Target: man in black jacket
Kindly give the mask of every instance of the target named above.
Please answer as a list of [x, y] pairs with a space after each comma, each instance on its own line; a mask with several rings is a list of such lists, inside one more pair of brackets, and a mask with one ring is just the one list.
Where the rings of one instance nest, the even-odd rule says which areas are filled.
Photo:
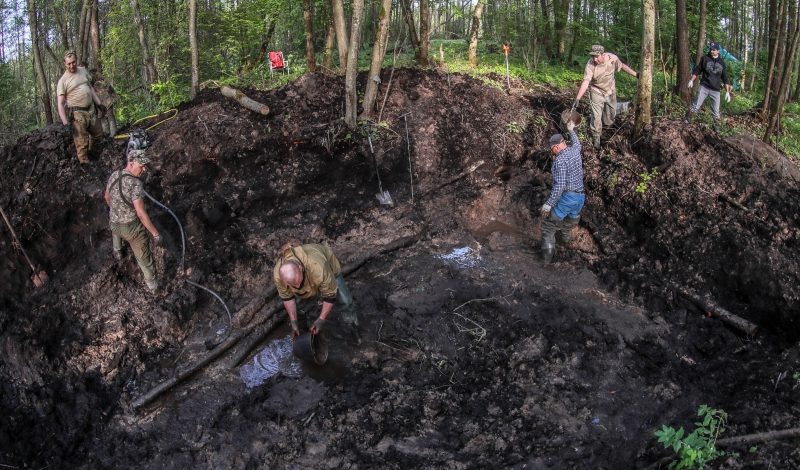
[[696, 79], [701, 75], [700, 88], [694, 102], [687, 111], [685, 118], [686, 123], [691, 122], [691, 115], [698, 111], [707, 97], [711, 99], [712, 105], [712, 116], [714, 120], [713, 127], [715, 131], [719, 132], [720, 110], [720, 95], [721, 87], [724, 83], [726, 90], [725, 96], [726, 102], [730, 102], [731, 83], [726, 70], [726, 65], [722, 57], [720, 57], [720, 47], [718, 43], [711, 43], [709, 49], [709, 54], [702, 57], [700, 62], [695, 68], [692, 76], [687, 86], [691, 89]]

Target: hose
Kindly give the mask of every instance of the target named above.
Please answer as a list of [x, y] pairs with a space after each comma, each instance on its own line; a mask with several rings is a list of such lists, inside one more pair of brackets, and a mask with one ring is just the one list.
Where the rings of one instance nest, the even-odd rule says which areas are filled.
[[[139, 119], [135, 121], [130, 125], [131, 127], [145, 120], [154, 118], [159, 116], [162, 114], [173, 112], [172, 116], [169, 117], [157, 122], [151, 126], [146, 128], [145, 130], [150, 130], [160, 125], [165, 122], [175, 118], [178, 114], [178, 110], [173, 108], [158, 114], [147, 116]], [[129, 138], [131, 134], [119, 134], [113, 137], [115, 138], [120, 140]]]
[[[180, 230], [181, 236], [182, 251], [181, 252], [181, 273], [185, 273], [185, 255], [186, 249], [185, 232], [179, 219], [174, 212], [165, 205], [143, 190], [144, 195], [158, 206], [170, 214], [175, 220]], [[204, 290], [209, 293], [221, 303], [227, 313], [228, 321], [225, 336], [217, 339], [218, 343], [225, 340], [231, 334], [232, 326], [232, 316], [228, 307], [222, 298], [215, 292], [207, 287], [192, 281], [184, 277], [184, 281], [188, 284]]]

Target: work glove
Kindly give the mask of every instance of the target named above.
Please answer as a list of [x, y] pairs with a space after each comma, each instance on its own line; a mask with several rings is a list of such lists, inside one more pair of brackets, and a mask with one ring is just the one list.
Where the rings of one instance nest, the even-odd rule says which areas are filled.
[[575, 99], [573, 103], [571, 108], [571, 112], [574, 112], [576, 110], [579, 103], [578, 99]]
[[154, 243], [157, 246], [163, 246], [163, 241], [161, 236], [159, 235], [161, 234], [158, 234], [153, 237]]
[[575, 128], [575, 124], [573, 121], [569, 121], [568, 123], [567, 121], [566, 127], [569, 132], [573, 132]]
[[297, 320], [290, 320], [290, 322], [292, 330], [292, 335], [293, 339], [298, 337], [300, 334], [300, 332]]
[[687, 85], [688, 88], [691, 89], [693, 88], [694, 83], [694, 79], [690, 79], [690, 80]]
[[726, 91], [725, 98], [726, 102], [730, 102], [731, 100], [731, 96], [729, 91]]
[[317, 335], [323, 331], [326, 320], [320, 317], [315, 320], [310, 330], [312, 334], [313, 335]]
[[546, 204], [545, 204], [540, 208], [540, 213], [543, 218], [545, 218], [549, 217], [551, 210], [552, 209], [550, 205]]

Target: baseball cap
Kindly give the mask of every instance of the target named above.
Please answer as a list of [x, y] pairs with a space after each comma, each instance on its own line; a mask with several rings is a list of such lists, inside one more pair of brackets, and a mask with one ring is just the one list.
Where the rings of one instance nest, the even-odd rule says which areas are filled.
[[721, 49], [719, 43], [715, 42], [711, 42], [709, 46], [709, 50], [719, 50]]
[[145, 150], [130, 150], [127, 155], [127, 162], [133, 162], [138, 163], [142, 165], [146, 165], [150, 163], [150, 159], [145, 156]]
[[593, 45], [590, 50], [589, 55], [594, 56], [600, 55], [604, 53], [604, 47], [601, 45]]
[[553, 134], [549, 139], [548, 144], [548, 148], [553, 146], [559, 144], [564, 141], [563, 135], [559, 133], [555, 134]]

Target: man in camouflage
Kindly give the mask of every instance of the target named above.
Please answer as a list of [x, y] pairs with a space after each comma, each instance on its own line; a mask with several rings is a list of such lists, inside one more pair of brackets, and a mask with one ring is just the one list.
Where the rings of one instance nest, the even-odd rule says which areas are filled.
[[123, 169], [114, 171], [109, 178], [104, 195], [106, 201], [110, 209], [110, 226], [112, 233], [113, 251], [114, 257], [118, 260], [122, 259], [122, 239], [127, 241], [144, 276], [145, 283], [150, 290], [154, 292], [158, 289], [158, 283], [155, 277], [153, 266], [153, 258], [149, 243], [148, 231], [153, 236], [155, 244], [160, 246], [161, 240], [160, 234], [150, 219], [145, 207], [143, 197], [143, 183], [139, 178], [147, 169], [147, 165], [150, 161], [143, 150], [133, 150], [127, 153], [127, 166]]
[[91, 78], [86, 69], [77, 65], [77, 58], [75, 52], [69, 50], [64, 57], [65, 72], [57, 83], [57, 100], [59, 117], [64, 126], [71, 126], [74, 141], [78, 160], [81, 164], [89, 163], [88, 154], [92, 146], [92, 140], [98, 138], [102, 135], [102, 128], [97, 118], [97, 112], [105, 114], [105, 108], [91, 86]]
[[279, 250], [279, 256], [273, 271], [273, 278], [279, 295], [282, 300], [290, 320], [293, 336], [299, 336], [300, 332], [298, 321], [297, 307], [295, 297], [305, 299], [320, 298], [322, 305], [320, 314], [309, 330], [315, 335], [321, 333], [338, 297], [340, 304], [345, 307], [342, 312], [342, 319], [355, 328], [358, 324], [355, 312], [351, 310], [352, 299], [341, 272], [340, 262], [329, 247], [318, 244], [296, 244], [289, 242]]

